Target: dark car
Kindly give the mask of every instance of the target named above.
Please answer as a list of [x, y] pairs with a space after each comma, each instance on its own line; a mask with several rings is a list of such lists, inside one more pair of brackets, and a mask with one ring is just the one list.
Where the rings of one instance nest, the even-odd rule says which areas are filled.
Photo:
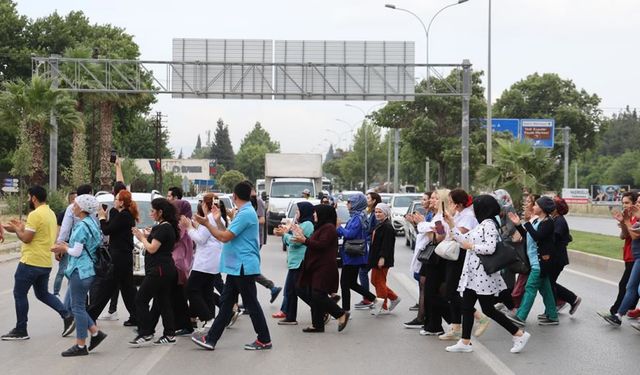
[[[408, 220], [404, 220], [405, 245], [409, 247], [413, 250], [415, 247], [417, 232], [417, 227], [408, 221]], [[407, 210], [405, 215], [412, 214], [417, 212], [424, 216], [426, 215], [426, 211], [422, 205], [421, 201], [417, 200], [411, 203]]]

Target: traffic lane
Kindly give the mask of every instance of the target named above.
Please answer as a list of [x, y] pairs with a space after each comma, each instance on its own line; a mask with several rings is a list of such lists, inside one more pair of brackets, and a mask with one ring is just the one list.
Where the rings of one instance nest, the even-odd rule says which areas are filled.
[[[266, 352], [253, 353], [242, 350], [243, 345], [254, 340], [255, 335], [248, 316], [241, 317], [233, 328], [227, 329], [213, 352], [200, 349], [190, 342], [189, 337], [179, 337], [177, 345], [134, 349], [125, 344], [135, 335], [130, 328], [123, 327], [122, 322], [129, 316], [120, 298], [118, 309], [120, 320], [112, 322], [98, 321], [99, 326], [110, 336], [89, 357], [90, 363], [84, 357], [72, 358], [61, 358], [60, 353], [75, 343], [73, 336], [61, 338], [62, 322], [52, 310], [40, 302], [30, 292], [29, 333], [32, 339], [19, 342], [0, 342], [0, 360], [8, 374], [38, 373], [45, 369], [48, 374], [84, 374], [90, 366], [92, 372], [98, 374], [153, 374], [200, 373], [213, 370], [241, 372], [258, 370], [267, 373], [283, 373], [302, 372], [310, 374], [325, 374], [329, 372], [346, 371], [353, 373], [385, 374], [399, 370], [417, 372], [432, 370], [440, 372], [451, 371], [452, 365], [449, 360], [441, 360], [445, 343], [427, 340], [417, 334], [417, 330], [402, 329], [401, 323], [412, 319], [416, 314], [407, 310], [416, 301], [396, 278], [390, 277], [389, 284], [404, 300], [392, 314], [375, 318], [366, 311], [353, 310], [353, 319], [342, 333], [337, 333], [337, 323], [332, 320], [324, 334], [306, 334], [300, 330], [310, 324], [309, 308], [299, 301], [299, 326], [278, 326], [277, 321], [269, 316], [280, 308], [282, 296], [273, 304], [269, 304], [269, 291], [257, 284], [258, 293], [274, 343], [274, 349]], [[17, 262], [0, 263], [0, 279], [4, 289], [0, 291], [0, 318], [4, 323], [0, 329], [7, 333], [16, 322], [12, 293], [13, 275]], [[282, 286], [286, 276], [286, 253], [282, 251], [277, 238], [269, 237], [269, 244], [262, 249], [263, 273]], [[468, 356], [465, 361], [454, 365], [455, 371], [488, 374], [494, 373], [475, 356]], [[400, 248], [398, 252], [398, 272], [408, 266], [407, 255], [411, 253], [407, 248]], [[353, 293], [352, 304], [360, 300], [360, 296]]]
[[620, 234], [620, 230], [615, 219], [602, 217], [588, 217], [567, 215], [565, 217], [570, 228], [576, 230], [593, 233], [597, 233], [606, 235], [617, 236]]

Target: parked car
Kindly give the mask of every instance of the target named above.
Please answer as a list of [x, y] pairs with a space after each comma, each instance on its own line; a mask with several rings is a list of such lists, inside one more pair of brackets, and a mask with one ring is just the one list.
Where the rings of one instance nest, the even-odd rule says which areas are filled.
[[380, 193], [379, 195], [381, 196], [382, 202], [382, 203], [389, 204], [393, 195], [392, 193]]
[[341, 202], [345, 202], [346, 203], [350, 197], [363, 192], [359, 191], [342, 191], [336, 195], [337, 200]]
[[422, 194], [394, 194], [391, 198], [390, 203], [392, 211], [392, 224], [398, 236], [404, 234], [404, 221], [405, 223], [404, 215], [406, 214], [407, 210], [413, 201], [422, 199]]
[[[139, 229], [149, 228], [156, 224], [150, 217], [151, 201], [156, 198], [163, 196], [155, 190], [150, 193], [146, 193], [132, 192], [132, 200], [137, 203], [140, 219], [136, 226]], [[134, 237], [133, 262], [133, 269], [134, 281], [138, 286], [144, 277], [145, 273], [144, 268], [144, 248], [140, 242]], [[95, 194], [99, 203], [107, 206], [107, 211], [113, 207], [114, 197], [110, 192], [101, 191]]]
[[[413, 250], [415, 247], [417, 233], [417, 229], [415, 225], [406, 220], [405, 219], [404, 223], [405, 245], [409, 247]], [[408, 208], [405, 215], [412, 214], [417, 212], [424, 216], [426, 214], [426, 210], [422, 205], [422, 201], [414, 201]]]

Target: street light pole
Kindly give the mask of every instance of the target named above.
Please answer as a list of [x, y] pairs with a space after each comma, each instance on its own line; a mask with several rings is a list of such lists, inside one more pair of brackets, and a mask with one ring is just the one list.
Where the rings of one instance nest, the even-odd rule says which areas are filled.
[[486, 165], [492, 165], [492, 119], [491, 86], [491, 7], [492, 1], [488, 0], [488, 57], [487, 80], [487, 115], [486, 138]]
[[362, 108], [351, 104], [345, 104], [345, 106], [354, 108], [359, 110], [363, 115], [363, 121], [362, 123], [364, 135], [364, 141], [365, 145], [364, 154], [364, 184], [363, 189], [365, 193], [367, 191], [368, 183], [368, 141], [367, 137], [368, 129], [368, 125], [366, 119], [369, 112], [375, 107], [383, 105], [385, 103], [373, 105], [366, 113]]
[[386, 8], [402, 11], [408, 13], [415, 17], [421, 24], [425, 33], [426, 43], [426, 83], [427, 91], [429, 91], [429, 80], [430, 76], [429, 67], [429, 32], [431, 25], [438, 14], [439, 14], [446, 9], [451, 7], [457, 5], [467, 2], [469, 0], [458, 0], [456, 3], [450, 4], [442, 8], [435, 13], [430, 20], [428, 26], [425, 27], [425, 25], [421, 18], [411, 11], [407, 9], [397, 7], [393, 4], [385, 4]]

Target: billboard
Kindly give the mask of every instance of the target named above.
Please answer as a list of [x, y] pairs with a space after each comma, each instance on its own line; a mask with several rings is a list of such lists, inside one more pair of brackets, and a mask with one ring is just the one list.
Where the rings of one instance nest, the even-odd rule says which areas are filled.
[[[519, 139], [520, 135], [520, 120], [518, 119], [496, 118], [492, 118], [492, 132], [508, 132], [512, 135], [514, 139]], [[486, 125], [487, 119], [482, 119], [483, 123], [482, 128], [486, 129]]]
[[562, 197], [567, 203], [580, 204], [586, 204], [590, 202], [591, 197], [589, 189], [578, 189], [562, 188]]
[[555, 124], [555, 119], [522, 119], [520, 122], [520, 139], [530, 142], [534, 147], [543, 148], [554, 148]]
[[[211, 167], [214, 161], [209, 159], [162, 159], [162, 170], [165, 172], [170, 172], [185, 177], [191, 181], [198, 180], [209, 180], [211, 175]], [[155, 159], [134, 159], [134, 164], [139, 168], [142, 173], [149, 174], [154, 174]]]
[[630, 185], [591, 185], [591, 196], [593, 203], [600, 204], [620, 204], [622, 197], [622, 195], [630, 190]]

